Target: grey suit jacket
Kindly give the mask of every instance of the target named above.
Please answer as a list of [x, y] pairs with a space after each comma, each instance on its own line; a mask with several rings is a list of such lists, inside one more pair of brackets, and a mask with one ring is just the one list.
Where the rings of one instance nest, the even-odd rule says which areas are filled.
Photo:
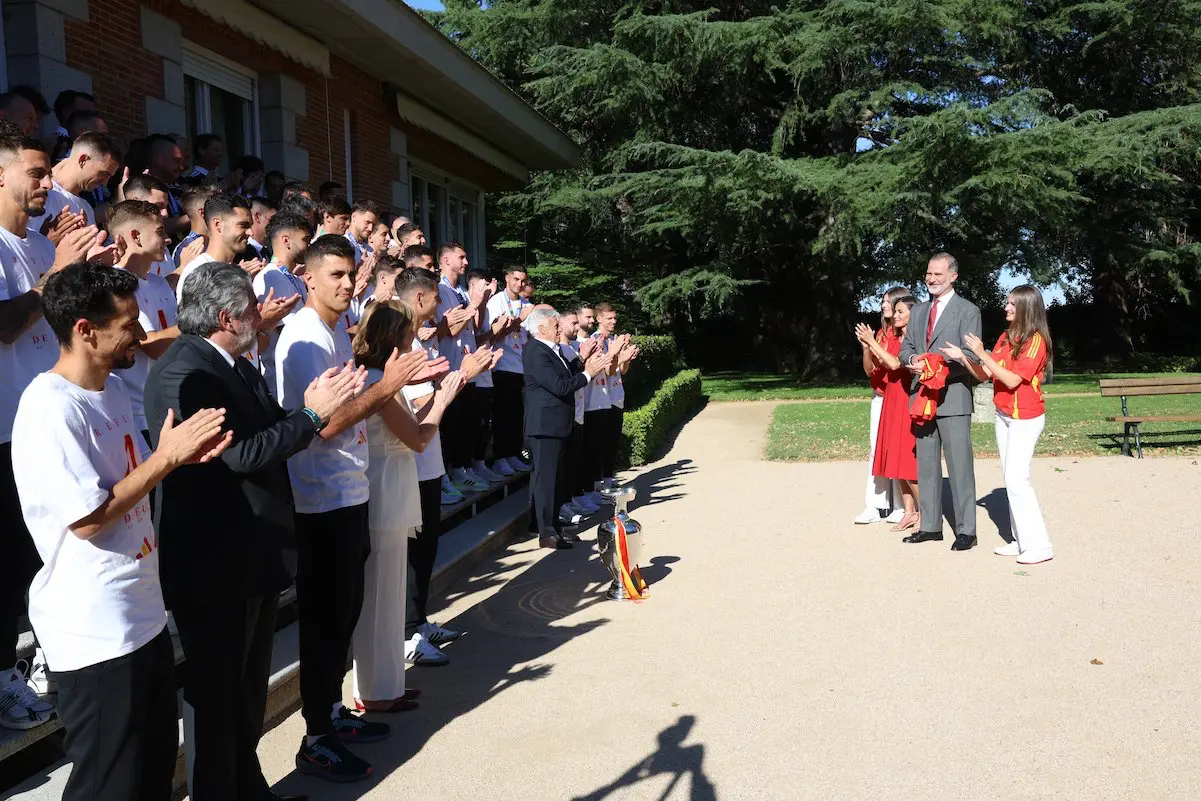
[[[929, 352], [941, 353], [940, 348], [949, 342], [962, 348], [969, 357], [975, 359], [964, 344], [964, 335], [970, 332], [980, 338], [982, 330], [979, 308], [956, 293], [947, 303], [937, 320], [929, 346], [925, 340], [931, 305], [930, 301], [919, 304], [911, 311], [909, 324], [902, 342], [899, 357], [903, 364], [908, 364], [913, 356]], [[950, 370], [947, 382], [938, 399], [937, 416], [971, 415], [973, 408], [972, 388], [973, 380], [967, 369], [957, 362], [949, 364]], [[915, 376], [909, 391], [914, 394], [919, 383]]]

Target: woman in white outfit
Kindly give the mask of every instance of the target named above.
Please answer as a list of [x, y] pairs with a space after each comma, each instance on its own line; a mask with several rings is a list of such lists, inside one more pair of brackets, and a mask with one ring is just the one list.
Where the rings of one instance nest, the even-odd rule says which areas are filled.
[[[870, 407], [868, 467], [865, 494], [865, 508], [854, 520], [855, 524], [867, 524], [881, 522], [899, 523], [905, 511], [899, 507], [885, 518], [884, 514], [894, 506], [895, 494], [891, 480], [873, 475], [873, 466], [882, 407], [887, 369], [876, 359], [868, 346], [861, 343], [863, 368], [871, 383], [873, 395]], [[895, 336], [892, 322], [894, 302], [898, 299], [912, 294], [907, 288], [898, 286], [886, 291], [881, 300], [881, 325], [876, 335], [877, 341], [886, 346], [888, 337]]]
[[949, 344], [941, 349], [948, 358], [958, 360], [981, 381], [991, 380], [994, 388], [996, 437], [1009, 506], [1013, 541], [994, 549], [995, 554], [1015, 557], [1019, 564], [1034, 564], [1051, 560], [1053, 552], [1046, 526], [1030, 477], [1032, 459], [1045, 423], [1045, 405], [1042, 386], [1051, 355], [1051, 347], [1046, 312], [1041, 293], [1035, 286], [1018, 286], [1009, 294], [1005, 308], [1008, 330], [1002, 333], [991, 353], [986, 351], [980, 339], [970, 334], [964, 337], [965, 344], [979, 359], [979, 364], [965, 357], [961, 349]]
[[[353, 693], [358, 711], [399, 712], [416, 708], [415, 691], [405, 692], [405, 624], [407, 595], [408, 541], [422, 521], [415, 452], [423, 451], [436, 433], [441, 416], [462, 385], [459, 373], [445, 374], [433, 399], [420, 411], [420, 420], [400, 393], [365, 421], [369, 447], [368, 475], [371, 493], [368, 509], [371, 550], [365, 569], [364, 603], [353, 637]], [[382, 379], [384, 365], [394, 352], [409, 353], [414, 336], [413, 311], [399, 300], [386, 300], [369, 304], [359, 322], [352, 346], [357, 364], [368, 367], [368, 386]]]

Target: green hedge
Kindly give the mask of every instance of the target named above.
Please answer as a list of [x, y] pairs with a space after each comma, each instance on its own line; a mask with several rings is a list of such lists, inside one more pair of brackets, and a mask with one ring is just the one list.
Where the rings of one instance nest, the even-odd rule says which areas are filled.
[[624, 416], [620, 458], [624, 465], [635, 466], [646, 464], [666, 440], [671, 431], [684, 420], [702, 399], [702, 386], [700, 370], [690, 369], [681, 371], [662, 383], [649, 402], [642, 406], [627, 412]]
[[674, 338], [670, 336], [637, 335], [633, 337], [633, 341], [640, 349], [640, 355], [631, 364], [628, 372], [624, 378], [626, 393], [625, 405], [627, 409], [635, 409], [649, 402], [661, 385], [682, 368]]

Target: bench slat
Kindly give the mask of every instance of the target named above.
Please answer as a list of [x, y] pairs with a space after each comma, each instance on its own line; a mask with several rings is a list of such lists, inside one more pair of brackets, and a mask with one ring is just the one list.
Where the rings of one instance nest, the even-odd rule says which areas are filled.
[[1101, 397], [1166, 395], [1177, 394], [1201, 394], [1201, 383], [1177, 383], [1175, 384], [1151, 385], [1124, 385], [1108, 387], [1102, 386], [1100, 391]]
[[1160, 422], [1201, 422], [1201, 415], [1193, 416], [1131, 416], [1127, 417], [1117, 416], [1113, 416], [1105, 418], [1107, 421], [1129, 423]]
[[1181, 375], [1158, 377], [1115, 378], [1105, 379], [1099, 379], [1100, 387], [1127, 386], [1154, 386], [1168, 384], [1188, 384], [1201, 385], [1201, 376]]

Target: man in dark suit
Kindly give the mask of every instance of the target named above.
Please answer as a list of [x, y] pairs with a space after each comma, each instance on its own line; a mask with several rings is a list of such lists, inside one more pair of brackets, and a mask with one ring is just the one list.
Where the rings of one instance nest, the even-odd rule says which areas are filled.
[[[976, 546], [976, 500], [971, 425], [973, 402], [971, 376], [961, 363], [948, 361], [949, 372], [944, 387], [939, 391], [935, 419], [915, 424], [920, 498], [921, 530], [903, 539], [910, 543], [942, 540], [942, 459], [945, 454], [954, 509], [956, 537], [951, 550], [962, 551]], [[924, 364], [923, 354], [938, 353], [948, 343], [964, 348], [964, 334], [981, 335], [981, 316], [978, 307], [955, 293], [953, 286], [958, 277], [956, 259], [948, 253], [936, 253], [929, 261], [925, 281], [932, 299], [913, 308], [898, 358], [915, 374], [910, 393], [916, 393]]]
[[217, 460], [180, 469], [161, 484], [156, 514], [162, 587], [167, 607], [172, 609], [187, 661], [184, 697], [194, 711], [194, 727], [189, 736], [194, 752], [189, 795], [197, 801], [269, 801], [274, 798], [263, 776], [255, 753], [263, 727], [271, 651], [279, 593], [290, 584], [295, 572], [294, 559], [284, 559], [293, 534], [293, 504], [286, 459], [306, 447], [332, 414], [362, 389], [364, 374], [349, 367], [322, 375], [305, 394], [306, 408], [286, 414], [272, 397], [258, 369], [244, 357], [256, 340], [260, 314], [248, 273], [229, 264], [216, 262], [198, 267], [189, 278], [189, 292], [177, 318], [181, 336], [150, 369], [145, 396], [146, 414], [158, 433], [170, 408], [178, 419], [185, 419], [201, 408], [223, 408], [234, 442]]
[[531, 525], [536, 524], [540, 546], [555, 549], [567, 549], [580, 539], [576, 534], [562, 534], [558, 518], [559, 509], [567, 499], [570, 488], [564, 472], [564, 452], [574, 424], [574, 393], [588, 384], [593, 376], [608, 367], [611, 357], [592, 346], [581, 350], [582, 366], [579, 357], [567, 363], [558, 347], [558, 313], [550, 306], [538, 306], [530, 313], [523, 324], [534, 339], [523, 350], [524, 392], [524, 429], [534, 466], [531, 487]]

